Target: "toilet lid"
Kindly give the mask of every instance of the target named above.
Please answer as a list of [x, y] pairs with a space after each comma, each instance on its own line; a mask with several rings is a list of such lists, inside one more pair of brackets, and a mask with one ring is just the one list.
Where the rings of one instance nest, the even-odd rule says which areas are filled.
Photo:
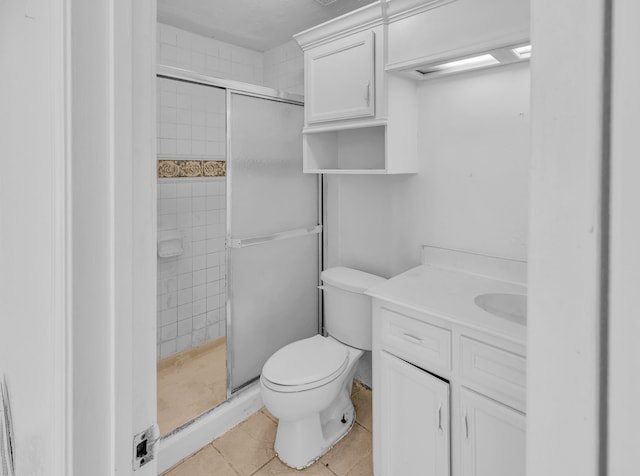
[[348, 358], [348, 350], [342, 345], [328, 338], [317, 335], [313, 337], [294, 342], [280, 349], [269, 358], [263, 367], [262, 376], [272, 383], [283, 386], [298, 386], [326, 380], [343, 371], [347, 364]]

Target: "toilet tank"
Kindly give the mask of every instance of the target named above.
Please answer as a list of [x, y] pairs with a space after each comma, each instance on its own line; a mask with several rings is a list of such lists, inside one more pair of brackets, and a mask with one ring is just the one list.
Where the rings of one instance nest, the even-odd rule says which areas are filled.
[[368, 289], [386, 280], [381, 277], [368, 273], [344, 267], [335, 267], [324, 270], [321, 275], [323, 283], [324, 295], [325, 329], [330, 336], [349, 346], [364, 350], [371, 350], [372, 344], [371, 328], [372, 324], [371, 298], [363, 293]]

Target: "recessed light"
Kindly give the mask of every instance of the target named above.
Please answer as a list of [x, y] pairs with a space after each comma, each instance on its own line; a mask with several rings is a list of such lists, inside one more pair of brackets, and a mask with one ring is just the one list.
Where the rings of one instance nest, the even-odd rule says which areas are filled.
[[530, 45], [519, 46], [521, 47], [512, 48], [513, 53], [514, 53], [521, 59], [526, 59], [531, 57], [531, 45], [529, 44]]

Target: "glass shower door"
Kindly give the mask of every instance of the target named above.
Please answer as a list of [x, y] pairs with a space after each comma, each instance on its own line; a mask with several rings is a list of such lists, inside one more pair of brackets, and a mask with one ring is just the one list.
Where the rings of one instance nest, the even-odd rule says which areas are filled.
[[318, 211], [318, 180], [316, 176], [302, 173], [302, 146], [303, 108], [299, 105], [230, 92], [230, 140], [228, 170], [230, 210], [228, 223], [229, 267], [229, 388], [233, 392], [259, 377], [263, 364], [276, 350], [293, 341], [318, 333], [318, 263], [320, 231]]

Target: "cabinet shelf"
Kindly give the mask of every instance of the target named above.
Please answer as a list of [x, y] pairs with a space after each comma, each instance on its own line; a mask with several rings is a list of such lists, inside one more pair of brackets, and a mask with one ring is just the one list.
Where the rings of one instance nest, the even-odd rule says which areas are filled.
[[333, 129], [325, 129], [321, 132], [305, 133], [303, 137], [304, 172], [309, 172], [316, 170], [322, 173], [344, 173], [348, 171], [366, 173], [384, 173], [386, 169], [385, 159], [386, 125], [375, 125], [368, 127], [360, 127], [352, 129], [339, 128]]
[[384, 23], [382, 2], [375, 2], [360, 9], [296, 35], [296, 39], [305, 52], [305, 127], [303, 131], [303, 169], [305, 173], [348, 174], [401, 174], [418, 173], [416, 85], [410, 81], [387, 76], [384, 70], [386, 29]]

